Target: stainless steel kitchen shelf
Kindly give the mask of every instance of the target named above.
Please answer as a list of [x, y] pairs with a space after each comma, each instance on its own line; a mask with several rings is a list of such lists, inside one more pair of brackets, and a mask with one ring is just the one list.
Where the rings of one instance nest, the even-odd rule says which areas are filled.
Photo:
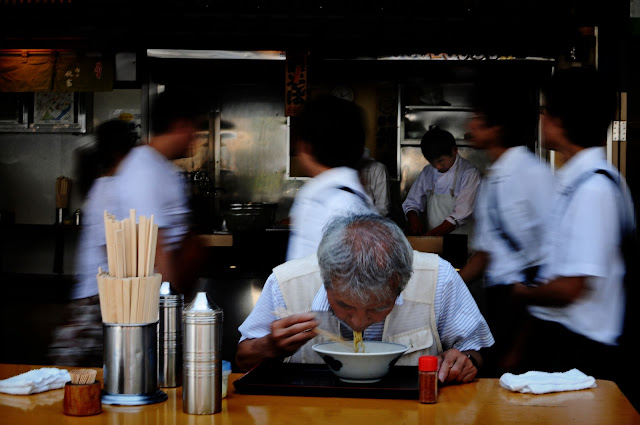
[[412, 110], [435, 111], [445, 111], [454, 112], [458, 111], [463, 112], [469, 112], [473, 111], [473, 107], [463, 106], [445, 106], [423, 105], [408, 105], [404, 106], [404, 110]]
[[[406, 138], [402, 140], [401, 146], [419, 146], [421, 142], [421, 139]], [[467, 140], [461, 139], [455, 139], [456, 145], [459, 146], [470, 146], [471, 148], [472, 144]]]

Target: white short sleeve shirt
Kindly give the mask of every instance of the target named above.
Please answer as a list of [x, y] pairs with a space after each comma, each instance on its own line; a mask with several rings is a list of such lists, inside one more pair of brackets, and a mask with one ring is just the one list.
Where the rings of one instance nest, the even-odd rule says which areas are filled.
[[[488, 286], [521, 282], [525, 279], [523, 271], [528, 267], [543, 264], [547, 250], [543, 243], [543, 236], [548, 226], [554, 190], [554, 184], [551, 170], [523, 146], [511, 148], [504, 152], [489, 169], [478, 191], [475, 212], [476, 226], [472, 247], [473, 251], [483, 251], [489, 253], [490, 261], [486, 271]], [[515, 242], [520, 250], [515, 250], [497, 231], [497, 227], [502, 227], [505, 234]]]
[[634, 227], [633, 205], [625, 182], [619, 187], [607, 177], [594, 172], [598, 169], [603, 169], [618, 177], [618, 172], [607, 163], [602, 148], [589, 148], [581, 151], [571, 158], [558, 173], [558, 184], [546, 246], [550, 253], [548, 263], [543, 271], [545, 277], [550, 280], [559, 277], [587, 276], [587, 288], [579, 299], [569, 305], [561, 307], [530, 306], [531, 313], [538, 318], [559, 323], [576, 333], [605, 344], [614, 345], [622, 331], [625, 298], [623, 285], [624, 263], [620, 249], [622, 225]]

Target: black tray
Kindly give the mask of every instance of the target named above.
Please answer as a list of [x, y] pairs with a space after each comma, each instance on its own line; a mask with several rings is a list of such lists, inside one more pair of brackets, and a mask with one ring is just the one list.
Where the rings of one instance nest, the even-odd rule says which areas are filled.
[[310, 364], [284, 364], [264, 364], [253, 369], [235, 381], [234, 386], [238, 393], [247, 394], [334, 397], [369, 398], [402, 399], [418, 399], [419, 392], [418, 381], [418, 368], [410, 366], [394, 366], [386, 377], [379, 382], [366, 384], [347, 383], [340, 380], [330, 371], [326, 365]]

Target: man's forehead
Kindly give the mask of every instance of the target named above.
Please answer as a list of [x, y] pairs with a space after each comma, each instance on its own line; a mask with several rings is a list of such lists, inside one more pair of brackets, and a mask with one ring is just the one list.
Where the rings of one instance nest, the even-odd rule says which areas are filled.
[[331, 302], [339, 303], [356, 308], [373, 309], [381, 307], [387, 307], [392, 304], [397, 305], [402, 305], [402, 294], [397, 295], [399, 296], [390, 295], [388, 300], [381, 301], [377, 300], [367, 303], [365, 303], [346, 293], [336, 291], [332, 289], [326, 290], [326, 294], [329, 306]]

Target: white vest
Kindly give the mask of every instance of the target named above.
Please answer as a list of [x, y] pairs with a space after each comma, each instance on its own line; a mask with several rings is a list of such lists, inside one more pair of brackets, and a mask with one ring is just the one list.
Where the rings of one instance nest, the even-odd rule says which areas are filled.
[[[437, 329], [434, 310], [434, 302], [437, 284], [439, 259], [437, 255], [414, 251], [413, 274], [403, 293], [403, 304], [395, 306], [385, 320], [382, 341], [401, 343], [409, 348], [396, 364], [417, 366], [419, 357], [425, 355], [437, 355], [442, 352], [442, 347]], [[292, 315], [310, 311], [314, 297], [323, 284], [316, 254], [284, 263], [273, 270], [288, 310]], [[324, 337], [319, 335], [308, 342], [288, 360], [293, 363], [322, 363], [322, 359], [311, 348], [314, 344], [328, 341]], [[339, 334], [338, 318], [330, 324], [322, 324], [328, 326], [327, 331]]]

